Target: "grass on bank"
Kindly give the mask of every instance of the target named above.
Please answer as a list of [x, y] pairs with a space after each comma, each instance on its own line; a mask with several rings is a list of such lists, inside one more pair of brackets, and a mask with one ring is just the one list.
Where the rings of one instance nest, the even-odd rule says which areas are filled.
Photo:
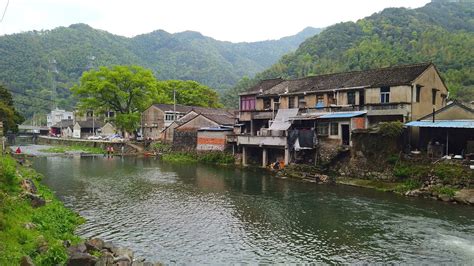
[[[85, 220], [65, 207], [53, 194], [49, 189], [40, 183], [41, 176], [33, 170], [25, 167], [19, 166], [14, 159], [9, 156], [0, 156], [0, 265], [19, 265], [22, 257], [26, 255], [30, 256], [36, 265], [63, 265], [67, 259], [66, 249], [62, 242], [69, 241], [74, 244], [79, 242], [80, 238], [74, 234], [75, 228]], [[35, 208], [31, 207], [29, 200], [22, 197], [21, 180], [27, 178], [31, 179], [38, 189], [38, 194], [47, 200], [46, 206]], [[27, 224], [33, 227], [27, 229]]]
[[90, 147], [75, 145], [71, 146], [56, 146], [49, 148], [39, 150], [40, 152], [55, 153], [64, 153], [68, 152], [75, 151], [93, 154], [103, 154], [104, 152], [105, 151], [101, 148], [95, 147]]
[[232, 164], [236, 161], [233, 155], [228, 153], [222, 152], [208, 152], [204, 153], [186, 152], [172, 152], [162, 155], [162, 160], [169, 162], [190, 163], [194, 163], [198, 162], [212, 164], [222, 164], [220, 165]]

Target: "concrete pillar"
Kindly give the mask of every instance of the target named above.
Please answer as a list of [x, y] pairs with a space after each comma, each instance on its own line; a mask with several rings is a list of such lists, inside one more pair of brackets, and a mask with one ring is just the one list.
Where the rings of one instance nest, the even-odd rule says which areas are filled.
[[284, 158], [284, 163], [286, 167], [289, 163], [289, 156], [290, 156], [289, 152], [289, 148], [287, 147], [285, 147]]
[[268, 159], [267, 150], [266, 148], [263, 148], [262, 153], [262, 167], [264, 168], [266, 167], [268, 163]]
[[253, 118], [250, 122], [250, 135], [252, 136], [256, 135], [254, 133], [254, 121]]
[[244, 146], [242, 146], [242, 164], [243, 166], [247, 166], [247, 148]]

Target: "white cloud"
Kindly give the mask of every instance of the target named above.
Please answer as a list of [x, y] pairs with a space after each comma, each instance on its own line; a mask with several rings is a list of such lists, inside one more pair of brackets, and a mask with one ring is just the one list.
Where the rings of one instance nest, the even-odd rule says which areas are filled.
[[[318, 1], [312, 0], [229, 0], [225, 1], [207, 0], [156, 0], [136, 0], [132, 1], [114, 0], [11, 0], [3, 23], [0, 26], [0, 34], [7, 34], [16, 32], [32, 30], [51, 29], [58, 26], [67, 26], [74, 23], [86, 23], [96, 28], [103, 29], [118, 35], [133, 36], [159, 29], [163, 29], [170, 32], [177, 32], [187, 30], [197, 31], [220, 40], [237, 41], [252, 41], [278, 38], [294, 34], [307, 26], [322, 27], [343, 21], [353, 21], [380, 11], [386, 7], [404, 7], [415, 8], [425, 5], [430, 0], [361, 0], [357, 1], [347, 0]], [[0, 0], [1, 11], [8, 0]]]

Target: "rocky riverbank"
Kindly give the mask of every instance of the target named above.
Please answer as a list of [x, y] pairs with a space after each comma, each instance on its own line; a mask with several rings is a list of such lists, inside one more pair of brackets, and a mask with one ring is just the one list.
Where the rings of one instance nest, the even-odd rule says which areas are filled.
[[50, 190], [40, 182], [42, 176], [27, 166], [28, 162], [23, 158], [16, 160], [8, 155], [0, 155], [0, 265], [20, 265], [24, 266], [39, 265], [97, 265], [101, 266], [114, 265], [126, 266], [137, 265], [161, 265], [157, 263], [153, 263], [134, 257], [134, 252], [128, 248], [115, 246], [111, 243], [95, 238], [84, 241], [74, 233], [77, 226], [84, 222], [83, 218], [65, 207], [62, 202], [58, 200]]
[[398, 161], [396, 165], [384, 164], [383, 171], [379, 171], [372, 169], [368, 171], [360, 166], [351, 168], [350, 162], [346, 162], [343, 166], [339, 165], [333, 168], [325, 169], [318, 167], [306, 165], [291, 165], [275, 173], [277, 178], [291, 178], [313, 183], [322, 184], [338, 184], [354, 186], [375, 189], [380, 191], [396, 193], [402, 195], [410, 197], [419, 197], [428, 198], [441, 201], [470, 205], [474, 205], [474, 172], [463, 165], [462, 162], [416, 162]]
[[83, 266], [122, 266], [154, 266], [163, 265], [160, 263], [156, 263], [148, 262], [141, 258], [135, 258], [134, 253], [131, 249], [122, 247], [115, 246], [113, 243], [105, 241], [99, 238], [92, 238], [82, 243], [70, 246], [67, 247], [69, 257], [66, 264], [70, 266], [80, 265]]

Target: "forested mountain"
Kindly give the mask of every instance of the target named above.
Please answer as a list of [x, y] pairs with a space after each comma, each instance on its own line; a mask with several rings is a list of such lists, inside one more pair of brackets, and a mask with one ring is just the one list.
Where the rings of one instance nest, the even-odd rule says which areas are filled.
[[395, 8], [389, 8], [365, 18], [355, 22], [340, 23], [327, 28], [319, 34], [304, 41], [296, 51], [282, 57], [278, 62], [268, 69], [256, 75], [255, 79], [242, 79], [237, 86], [227, 92], [227, 97], [223, 97], [228, 105], [237, 105], [237, 94], [253, 84], [258, 80], [280, 77], [287, 78], [297, 78], [313, 75], [355, 70], [362, 70], [396, 65], [431, 61], [436, 64], [446, 82], [452, 96], [465, 100], [474, 100], [474, 3], [457, 3], [435, 2], [417, 9]]
[[12, 91], [19, 109], [28, 118], [35, 112], [45, 112], [53, 105], [50, 100], [53, 86], [57, 88], [54, 97], [60, 107], [72, 107], [69, 88], [76, 82], [86, 69], [121, 64], [134, 64], [152, 69], [159, 79], [173, 79], [194, 80], [218, 90], [227, 89], [235, 85], [238, 80], [245, 75], [252, 76], [272, 65], [283, 55], [297, 48], [299, 44], [307, 38], [318, 33], [320, 29], [308, 28], [293, 36], [275, 40], [247, 43], [234, 43], [219, 41], [191, 31], [172, 34], [160, 30], [130, 38], [114, 35], [102, 30], [96, 30], [85, 24], [75, 24], [68, 27], [61, 27], [51, 30], [20, 33], [0, 37], [0, 82]]

